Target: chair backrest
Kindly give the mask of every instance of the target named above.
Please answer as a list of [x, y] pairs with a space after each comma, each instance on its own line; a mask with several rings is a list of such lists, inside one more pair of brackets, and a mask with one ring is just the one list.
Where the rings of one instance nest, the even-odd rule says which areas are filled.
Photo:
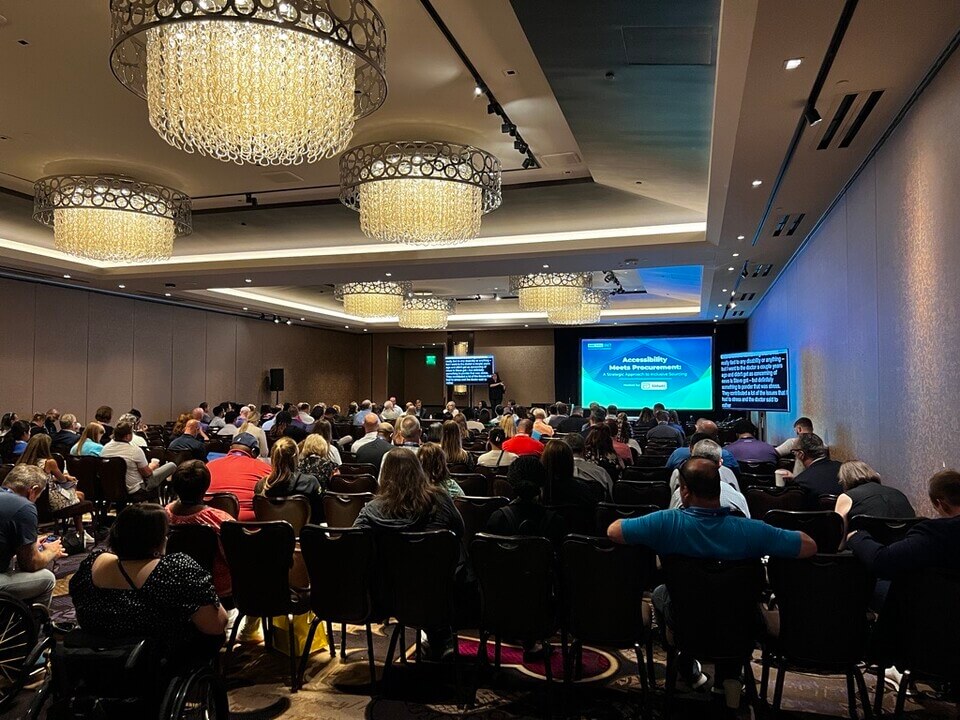
[[758, 604], [760, 600], [764, 579], [762, 566], [759, 560], [729, 561], [695, 558], [674, 555], [661, 558], [665, 581], [671, 600], [675, 644], [679, 649], [700, 660], [729, 660], [741, 662], [753, 652], [759, 630]]
[[57, 451], [52, 451], [51, 454], [52, 457], [55, 461], [59, 470], [64, 473], [66, 467], [65, 458], [65, 454]]
[[420, 532], [385, 532], [377, 535], [378, 573], [382, 576], [378, 592], [378, 606], [397, 619], [400, 624], [415, 628], [452, 626], [454, 621], [455, 577], [461, 548], [459, 539], [448, 529]]
[[595, 525], [595, 506], [567, 503], [569, 504], [551, 504], [547, 506], [549, 510], [564, 518], [567, 531], [571, 533], [588, 535], [593, 532]]
[[653, 551], [643, 546], [618, 545], [605, 538], [591, 537], [580, 535], [568, 535], [562, 546], [561, 559], [565, 628], [581, 641], [616, 647], [631, 647], [642, 639], [644, 632], [642, 609], [644, 592], [650, 582], [656, 559]]
[[835, 509], [838, 496], [833, 494], [824, 494], [817, 497], [817, 505], [820, 510], [827, 511], [832, 511]]
[[451, 472], [451, 477], [461, 488], [466, 496], [482, 497], [489, 496], [491, 483], [485, 475], [477, 473], [455, 473]]
[[634, 505], [606, 503], [598, 503], [595, 512], [595, 532], [598, 537], [606, 537], [609, 526], [618, 519], [626, 519], [643, 516], [661, 509], [655, 505]]
[[173, 450], [167, 449], [167, 461], [172, 462], [178, 466], [184, 462], [194, 459], [193, 453], [188, 450]]
[[125, 502], [129, 499], [126, 484], [126, 477], [127, 465], [125, 459], [118, 457], [111, 457], [107, 458], [96, 458], [97, 464], [97, 476], [98, 498], [108, 502]]
[[213, 571], [213, 564], [219, 548], [219, 537], [217, 531], [212, 527], [204, 525], [175, 525], [170, 527], [166, 550], [167, 554], [182, 552], [194, 559], [198, 564], [209, 572]]
[[669, 457], [662, 454], [656, 454], [650, 455], [642, 454], [635, 460], [634, 465], [641, 467], [648, 467], [652, 468], [661, 467], [665, 467], [666, 461]]
[[637, 505], [654, 505], [661, 509], [665, 509], [669, 506], [671, 495], [669, 484], [664, 482], [628, 481], [622, 480], [614, 484], [613, 493], [613, 499], [616, 504]]
[[818, 553], [829, 554], [837, 552], [844, 537], [844, 529], [843, 518], [838, 514], [829, 510], [807, 511], [770, 510], [763, 517], [764, 522], [779, 528], [804, 532], [816, 542]]
[[98, 474], [100, 463], [99, 458], [90, 456], [66, 456], [66, 462], [67, 472], [77, 479], [77, 489], [85, 494], [86, 500], [100, 500]]
[[363, 463], [343, 462], [339, 467], [340, 475], [364, 475], [377, 476], [378, 470], [376, 466], [370, 463]]
[[492, 484], [492, 492], [493, 496], [499, 496], [506, 497], [510, 499], [515, 499], [517, 496], [517, 492], [505, 477], [494, 477]]
[[768, 573], [779, 610], [780, 628], [777, 646], [791, 662], [814, 667], [835, 666], [839, 669], [864, 658], [868, 634], [867, 610], [876, 581], [864, 564], [852, 555], [824, 554], [801, 560], [793, 559], [769, 558]]
[[750, 475], [758, 476], [773, 477], [777, 468], [777, 463], [773, 462], [760, 462], [738, 461], [740, 472]]
[[476, 534], [483, 531], [489, 519], [493, 512], [509, 503], [510, 499], [506, 497], [469, 496], [455, 497], [454, 502], [463, 520], [465, 529], [463, 539], [464, 544], [468, 546]]
[[159, 446], [149, 446], [143, 449], [145, 456], [147, 460], [158, 459], [163, 465], [167, 460], [167, 451], [165, 447]]
[[329, 528], [351, 528], [363, 507], [374, 498], [374, 493], [342, 493], [326, 492], [323, 497], [323, 506], [325, 522]]
[[300, 544], [305, 565], [310, 578], [311, 592], [311, 608], [316, 615], [326, 620], [344, 623], [363, 624], [370, 621], [373, 610], [373, 594], [376, 553], [373, 532], [367, 529], [349, 528], [332, 530], [315, 525], [306, 525], [301, 532]]
[[856, 515], [849, 519], [849, 531], [862, 530], [870, 533], [873, 538], [882, 544], [887, 545], [903, 539], [913, 526], [922, 521], [925, 518], [888, 518], [866, 515]]
[[373, 474], [341, 475], [332, 476], [328, 482], [328, 490], [332, 492], [346, 494], [369, 493], [376, 493], [378, 489], [377, 477]]
[[766, 513], [772, 510], [804, 510], [807, 506], [806, 494], [802, 487], [794, 485], [783, 487], [766, 487], [754, 485], [745, 488], [744, 494], [752, 518], [761, 519], [765, 517]]
[[271, 617], [287, 613], [290, 602], [289, 570], [292, 565], [295, 545], [295, 534], [290, 523], [283, 521], [261, 522], [239, 522], [232, 521], [221, 524], [220, 535], [231, 577], [233, 598], [236, 606], [242, 614], [258, 617]]
[[239, 500], [235, 494], [228, 492], [215, 492], [204, 496], [204, 503], [209, 506], [222, 511], [230, 515], [235, 520], [239, 518], [240, 507]]
[[622, 469], [620, 477], [622, 481], [651, 481], [669, 483], [673, 470], [664, 466], [653, 467], [647, 466], [629, 466]]
[[295, 495], [284, 497], [269, 497], [261, 495], [255, 495], [253, 499], [253, 510], [257, 521], [266, 522], [279, 520], [288, 522], [292, 526], [295, 536], [298, 536], [301, 530], [310, 520], [310, 503], [307, 497], [300, 495]]
[[553, 550], [550, 541], [541, 537], [508, 537], [479, 533], [470, 544], [470, 552], [481, 590], [481, 626], [483, 630], [521, 640], [538, 640], [551, 636], [556, 626], [557, 595], [555, 587]]
[[467, 463], [447, 463], [448, 472], [452, 475], [461, 474], [473, 474], [473, 468]]

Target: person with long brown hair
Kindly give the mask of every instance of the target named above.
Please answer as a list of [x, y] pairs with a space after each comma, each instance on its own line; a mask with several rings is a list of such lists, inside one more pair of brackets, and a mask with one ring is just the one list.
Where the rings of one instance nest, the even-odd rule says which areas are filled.
[[431, 484], [445, 489], [452, 498], [461, 497], [465, 495], [462, 489], [450, 475], [447, 465], [445, 453], [440, 445], [433, 443], [428, 443], [417, 448], [417, 456]]
[[465, 450], [462, 445], [461, 427], [455, 420], [447, 420], [442, 424], [441, 446], [446, 456], [447, 463], [452, 464], [460, 464], [465, 465], [472, 471], [476, 465], [476, 461], [473, 455]]
[[100, 456], [103, 446], [100, 442], [104, 433], [104, 427], [99, 423], [94, 421], [87, 424], [82, 432], [78, 441], [70, 450], [70, 454], [74, 456]]
[[[39, 433], [30, 439], [25, 450], [18, 459], [17, 464], [37, 466], [46, 473], [49, 503], [52, 510], [56, 511], [75, 505], [84, 500], [84, 494], [76, 489], [77, 485], [76, 478], [60, 470], [58, 465], [52, 454], [50, 436]], [[74, 522], [77, 532], [83, 539], [84, 544], [94, 544], [94, 538], [85, 532], [81, 516], [74, 517]]]
[[270, 455], [272, 468], [270, 474], [260, 480], [255, 487], [255, 494], [270, 497], [288, 497], [294, 495], [304, 495], [310, 500], [312, 517], [322, 517], [322, 488], [319, 480], [314, 474], [299, 471], [299, 449], [295, 441], [288, 437], [280, 437], [275, 441]]
[[569, 504], [593, 507], [599, 502], [605, 499], [606, 489], [598, 483], [579, 479], [574, 476], [574, 457], [570, 446], [560, 439], [548, 440], [541, 457], [541, 461], [546, 471], [546, 484], [544, 490], [544, 497], [547, 503], [553, 505]]

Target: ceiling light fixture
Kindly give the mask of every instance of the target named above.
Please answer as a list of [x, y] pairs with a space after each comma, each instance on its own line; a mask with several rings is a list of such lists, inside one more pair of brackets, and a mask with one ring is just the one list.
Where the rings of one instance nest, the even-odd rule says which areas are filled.
[[737, 240], [741, 240], [741, 241], [745, 239], [745, 236], [741, 234], [737, 236]]
[[125, 284], [118, 284], [118, 288], [120, 289], [124, 289], [126, 288]]
[[402, 309], [404, 297], [410, 293], [412, 289], [411, 282], [392, 282], [368, 281], [349, 283], [337, 286], [335, 290], [335, 297], [343, 302], [345, 312], [354, 316], [367, 319], [378, 318], [397, 317]]
[[510, 277], [510, 291], [518, 295], [520, 311], [546, 312], [578, 304], [582, 301], [584, 291], [592, 287], [592, 273], [581, 272], [579, 273], [537, 273]]
[[733, 266], [729, 267], [728, 266], [728, 271], [734, 271], [735, 269], [735, 267], [731, 267]]
[[454, 309], [454, 302], [446, 299], [429, 297], [415, 297], [404, 300], [399, 315], [399, 324], [400, 328], [417, 329], [429, 329], [442, 330], [447, 328], [448, 320]]
[[799, 67], [802, 63], [804, 58], [802, 57], [795, 58], [791, 58], [784, 61], [784, 70], [793, 70]]
[[756, 179], [751, 182], [752, 187], [758, 187], [762, 184], [762, 180], [758, 179]]
[[600, 319], [602, 311], [609, 306], [609, 293], [599, 289], [587, 289], [582, 292], [581, 303], [548, 311], [548, 323], [563, 325], [583, 325], [597, 323]]
[[54, 228], [55, 248], [71, 256], [103, 261], [145, 263], [169, 259], [172, 255], [174, 239], [192, 232], [191, 199], [178, 190], [159, 185], [144, 183], [125, 177], [105, 175], [57, 175], [42, 178], [35, 183], [33, 216], [36, 221]]
[[740, 255], [740, 253], [734, 253], [733, 252], [732, 257], [739, 257]]
[[166, 297], [170, 297], [172, 296], [171, 293], [167, 292], [168, 293], [164, 293], [165, 298]]
[[63, 277], [65, 279], [71, 279], [71, 275], [67, 274], [64, 274]]
[[386, 97], [385, 64], [386, 32], [382, 18], [368, 0], [194, 0], [186, 3], [169, 0], [111, 0], [113, 46], [109, 57], [114, 75], [128, 89], [147, 100], [149, 122], [165, 141], [180, 149], [238, 163], [286, 165], [332, 157], [344, 149], [352, 137], [355, 121], [378, 109]]
[[394, 141], [368, 144], [351, 148], [340, 159], [340, 199], [346, 206], [359, 211], [362, 232], [370, 238], [382, 241], [423, 245], [457, 244], [479, 236], [482, 216], [501, 205], [501, 163], [496, 157], [476, 147], [439, 141]]

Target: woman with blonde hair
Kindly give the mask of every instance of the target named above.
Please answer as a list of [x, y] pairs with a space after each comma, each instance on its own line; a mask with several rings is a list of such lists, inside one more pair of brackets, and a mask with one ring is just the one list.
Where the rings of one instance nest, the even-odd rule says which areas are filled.
[[99, 423], [94, 421], [87, 424], [82, 432], [78, 441], [71, 449], [70, 454], [74, 456], [100, 456], [103, 446], [100, 441], [104, 433], [104, 427]]
[[914, 509], [905, 495], [895, 488], [882, 485], [880, 475], [865, 462], [856, 460], [843, 463], [838, 473], [838, 480], [843, 491], [837, 498], [835, 512], [841, 515], [846, 522], [858, 515], [868, 515], [894, 519], [916, 517]]
[[459, 424], [453, 420], [449, 420], [442, 423], [441, 438], [441, 447], [446, 456], [446, 462], [450, 464], [457, 464], [466, 465], [472, 471], [476, 465], [476, 461], [473, 455], [465, 450], [462, 445], [462, 438]]
[[321, 433], [310, 433], [299, 446], [299, 462], [298, 467], [299, 471], [313, 475], [317, 478], [323, 491], [325, 491], [332, 476], [340, 474], [337, 465], [330, 459], [328, 443]]
[[435, 486], [443, 488], [452, 498], [461, 497], [465, 495], [461, 487], [452, 478], [447, 467], [445, 454], [441, 446], [434, 443], [428, 443], [417, 448], [417, 456], [430, 483]]
[[255, 494], [270, 497], [287, 497], [295, 495], [304, 495], [310, 500], [312, 517], [322, 518], [322, 489], [318, 478], [313, 474], [300, 471], [298, 466], [300, 453], [295, 441], [287, 437], [280, 437], [274, 443], [270, 456], [272, 468], [270, 474], [258, 481], [254, 489]]
[[500, 426], [504, 431], [506, 439], [513, 438], [516, 434], [516, 424], [513, 415], [508, 413], [501, 416], [500, 422]]
[[259, 427], [260, 415], [255, 409], [249, 412], [243, 423], [235, 434], [248, 433], [256, 437], [260, 450], [260, 457], [265, 458], [269, 457], [268, 445], [266, 435], [262, 428]]
[[[31, 438], [16, 464], [37, 466], [46, 473], [49, 504], [53, 511], [61, 510], [77, 504], [84, 500], [84, 494], [76, 489], [77, 485], [76, 479], [70, 475], [61, 471], [51, 452], [51, 439], [47, 434], [39, 433]], [[84, 544], [94, 544], [94, 538], [85, 532], [81, 515], [74, 518], [75, 526], [78, 534], [83, 538]]]

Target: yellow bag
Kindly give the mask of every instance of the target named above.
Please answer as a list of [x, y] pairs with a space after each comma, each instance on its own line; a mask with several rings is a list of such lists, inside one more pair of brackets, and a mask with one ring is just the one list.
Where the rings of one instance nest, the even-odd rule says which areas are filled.
[[[316, 616], [310, 611], [306, 613], [294, 616], [294, 634], [295, 650], [297, 657], [302, 656], [311, 623]], [[287, 616], [277, 616], [272, 618], [274, 647], [283, 654], [289, 655], [289, 644], [288, 621]], [[325, 623], [320, 622], [314, 635], [310, 650], [311, 655], [327, 648], [328, 644], [325, 628]]]

